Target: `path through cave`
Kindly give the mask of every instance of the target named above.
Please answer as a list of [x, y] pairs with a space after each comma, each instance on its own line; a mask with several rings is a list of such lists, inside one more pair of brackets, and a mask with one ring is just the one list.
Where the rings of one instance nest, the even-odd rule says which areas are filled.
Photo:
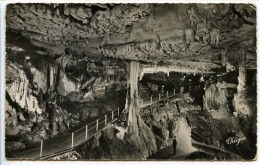
[[[13, 159], [38, 159], [47, 154], [52, 155], [50, 159], [67, 160], [133, 160], [162, 159], [175, 160], [179, 159], [234, 160], [251, 160], [255, 158], [257, 133], [256, 128], [256, 88], [257, 67], [256, 60], [256, 7], [252, 4], [201, 4], [197, 3], [189, 4], [56, 4], [30, 4], [13, 3], [6, 6], [6, 16], [5, 109], [5, 144], [6, 156], [14, 155], [20, 152], [25, 152]], [[171, 144], [175, 137], [177, 141], [177, 154], [173, 157]], [[59, 150], [65, 150], [64, 153], [52, 154]]]

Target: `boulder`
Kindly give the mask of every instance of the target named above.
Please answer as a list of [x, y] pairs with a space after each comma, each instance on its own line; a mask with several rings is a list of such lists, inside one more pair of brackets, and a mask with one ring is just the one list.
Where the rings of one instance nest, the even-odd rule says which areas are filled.
[[128, 130], [121, 126], [115, 126], [115, 129], [119, 132], [116, 133], [116, 137], [121, 140], [124, 140], [125, 135], [127, 131]]
[[182, 101], [177, 102], [177, 104], [181, 113], [189, 111], [196, 111], [201, 110], [201, 107], [199, 105], [195, 105], [191, 104], [184, 100]]
[[13, 127], [11, 130], [10, 128], [5, 130], [6, 135], [14, 136], [19, 134], [21, 130], [21, 128], [17, 127]]
[[15, 151], [16, 150], [25, 148], [25, 145], [23, 143], [19, 142], [8, 142], [4, 143], [6, 144], [6, 149], [9, 151], [13, 151], [14, 150]]

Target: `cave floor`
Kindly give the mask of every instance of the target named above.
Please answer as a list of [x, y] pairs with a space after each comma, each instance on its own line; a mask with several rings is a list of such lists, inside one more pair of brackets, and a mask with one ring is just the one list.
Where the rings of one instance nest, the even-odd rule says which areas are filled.
[[[186, 149], [179, 150], [177, 147], [176, 152], [176, 153], [177, 154], [173, 155], [173, 150], [172, 143], [168, 143], [169, 145], [155, 153], [148, 158], [148, 160], [185, 160], [187, 156], [188, 156], [193, 153], [197, 152], [199, 150], [195, 150], [197, 149], [191, 151], [188, 149], [184, 150]], [[172, 142], [172, 139], [170, 139], [168, 140]], [[187, 152], [182, 152], [185, 151]]]

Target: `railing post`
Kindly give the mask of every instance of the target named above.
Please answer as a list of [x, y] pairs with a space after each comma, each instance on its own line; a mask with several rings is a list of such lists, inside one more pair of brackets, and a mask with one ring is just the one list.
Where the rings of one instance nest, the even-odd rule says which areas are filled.
[[160, 100], [160, 92], [159, 94], [159, 102]]
[[173, 95], [175, 95], [175, 88], [173, 91]]
[[86, 125], [86, 132], [85, 136], [86, 134], [86, 140], [88, 136], [88, 125]]
[[72, 132], [72, 140], [71, 147], [75, 146], [74, 145], [74, 132]]
[[98, 131], [98, 120], [100, 119], [97, 119], [96, 124], [96, 131]]
[[168, 97], [168, 90], [166, 93], [167, 99]]
[[112, 120], [113, 122], [114, 115], [114, 111], [112, 111]]
[[118, 106], [118, 118], [120, 114], [119, 108]]
[[107, 115], [105, 115], [105, 125], [107, 125]]
[[152, 103], [152, 95], [151, 97], [151, 105]]
[[42, 156], [43, 144], [43, 140], [41, 140], [40, 155], [41, 158]]

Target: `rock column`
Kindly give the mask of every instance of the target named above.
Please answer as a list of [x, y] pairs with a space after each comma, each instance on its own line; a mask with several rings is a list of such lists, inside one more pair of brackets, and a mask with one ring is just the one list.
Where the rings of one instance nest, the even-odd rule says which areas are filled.
[[131, 136], [131, 134], [137, 135], [138, 134], [138, 130], [137, 119], [139, 112], [139, 103], [138, 84], [138, 78], [140, 67], [138, 62], [132, 61], [128, 64], [127, 68], [128, 72], [128, 79], [127, 84], [128, 90], [126, 102], [126, 108], [128, 111], [128, 132]]
[[251, 111], [249, 107], [249, 105], [247, 99], [246, 82], [246, 55], [243, 49], [239, 52], [241, 53], [239, 61], [239, 72], [238, 81], [237, 92], [234, 96], [233, 103], [233, 105], [235, 109], [236, 113], [243, 115], [247, 115], [247, 116], [251, 117]]
[[126, 104], [125, 108], [128, 112], [128, 122], [127, 135], [129, 142], [135, 146], [137, 151], [141, 156], [141, 157], [145, 159], [150, 155], [155, 152], [156, 148], [156, 145], [155, 138], [151, 130], [144, 122], [140, 116], [139, 112], [140, 110], [139, 103], [138, 84], [138, 80], [140, 73], [141, 68], [139, 62], [131, 61], [127, 66], [127, 74], [128, 72], [127, 79], [128, 79], [127, 84], [128, 89], [127, 87], [128, 92], [127, 93]]
[[237, 92], [240, 93], [242, 91], [246, 90], [246, 56], [244, 50], [241, 50], [241, 54], [239, 62], [239, 70], [238, 83]]
[[226, 66], [227, 58], [226, 50], [224, 49], [222, 50], [221, 51], [221, 58], [222, 66]]

